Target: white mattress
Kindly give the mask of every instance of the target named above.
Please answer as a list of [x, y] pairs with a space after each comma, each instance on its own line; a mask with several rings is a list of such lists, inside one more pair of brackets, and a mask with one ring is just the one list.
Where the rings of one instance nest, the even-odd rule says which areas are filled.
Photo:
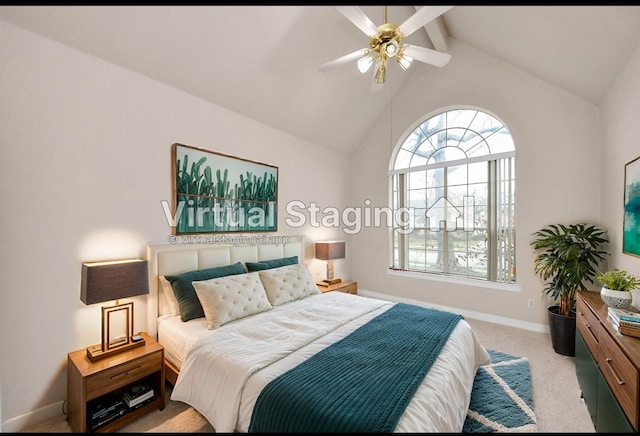
[[[170, 399], [190, 404], [206, 417], [217, 432], [247, 432], [254, 404], [263, 387], [271, 380], [327, 346], [343, 337], [393, 305], [389, 302], [331, 291], [275, 307], [271, 310], [232, 322], [216, 330], [207, 330], [203, 319], [182, 323], [178, 317], [164, 319], [159, 326], [159, 336], [169, 360], [181, 369]], [[489, 362], [489, 356], [466, 321], [460, 320], [449, 339], [399, 421], [396, 432], [460, 432], [466, 416], [474, 377], [478, 366]]]
[[201, 318], [195, 319], [185, 322], [181, 320], [179, 315], [164, 315], [158, 318], [158, 342], [164, 346], [164, 354], [166, 359], [177, 368], [180, 369], [187, 350], [199, 336], [208, 333], [206, 318]]

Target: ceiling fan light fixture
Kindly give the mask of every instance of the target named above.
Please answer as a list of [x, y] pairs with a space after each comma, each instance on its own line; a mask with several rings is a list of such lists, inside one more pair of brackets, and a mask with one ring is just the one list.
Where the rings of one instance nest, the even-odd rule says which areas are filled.
[[380, 84], [384, 84], [385, 82], [386, 68], [385, 62], [382, 62], [380, 66], [378, 68], [374, 77], [374, 82]]
[[357, 64], [358, 68], [361, 73], [366, 73], [370, 68], [373, 64], [376, 57], [377, 53], [373, 52], [371, 52], [359, 59], [358, 58]]
[[402, 69], [403, 71], [407, 71], [409, 67], [410, 67], [413, 61], [413, 58], [405, 55], [406, 56], [400, 56], [396, 59], [399, 65]]
[[395, 39], [390, 41], [384, 45], [384, 50], [385, 54], [389, 57], [392, 57], [396, 55], [398, 51], [399, 47], [399, 43]]
[[404, 52], [404, 48], [407, 46], [403, 46], [399, 51], [397, 56], [396, 59], [399, 65], [402, 69], [403, 71], [407, 71], [407, 70], [411, 65], [414, 59], [413, 57], [405, 55]]

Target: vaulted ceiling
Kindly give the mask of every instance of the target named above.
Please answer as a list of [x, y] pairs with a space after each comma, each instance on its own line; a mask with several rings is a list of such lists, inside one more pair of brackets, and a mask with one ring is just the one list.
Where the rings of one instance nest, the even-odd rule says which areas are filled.
[[[318, 71], [319, 65], [366, 46], [369, 38], [332, 6], [1, 6], [1, 19], [177, 88], [318, 145], [349, 154], [366, 138], [368, 131], [389, 105], [391, 94], [402, 87], [417, 68], [438, 68], [417, 62], [407, 71], [391, 71], [383, 92], [372, 90], [371, 76], [363, 77], [353, 63], [325, 72]], [[405, 39], [407, 43], [446, 51], [451, 38], [463, 42], [597, 105], [640, 43], [640, 6], [457, 6]], [[421, 7], [388, 6], [387, 21], [399, 24]], [[362, 11], [377, 25], [383, 23], [383, 6], [361, 6]]]

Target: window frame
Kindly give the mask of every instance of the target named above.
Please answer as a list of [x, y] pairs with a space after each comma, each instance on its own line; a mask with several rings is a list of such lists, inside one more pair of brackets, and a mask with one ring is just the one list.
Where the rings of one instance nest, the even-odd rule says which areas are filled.
[[[407, 180], [410, 173], [482, 162], [487, 162], [487, 208], [492, 211], [488, 216], [487, 236], [490, 241], [487, 250], [487, 277], [478, 277], [447, 272], [447, 267], [440, 272], [418, 269], [409, 269], [408, 250], [408, 241], [410, 232], [395, 232], [400, 226], [396, 222], [389, 230], [389, 265], [388, 274], [422, 278], [510, 290], [520, 290], [514, 268], [516, 264], [515, 217], [515, 144], [511, 132], [500, 118], [485, 109], [467, 106], [458, 106], [436, 110], [412, 124], [399, 139], [391, 154], [388, 174], [389, 180], [388, 189], [390, 206], [394, 212], [402, 208], [411, 207], [407, 202], [409, 188]], [[448, 115], [460, 111], [476, 111], [467, 127], [468, 131], [479, 113], [487, 116], [489, 121], [498, 123], [498, 128], [487, 136], [477, 135], [486, 143], [488, 152], [482, 155], [430, 163], [431, 157], [445, 147], [450, 147], [447, 139], [431, 153], [424, 164], [414, 166], [410, 164], [423, 143], [428, 142], [432, 145], [430, 138], [447, 130], [464, 128], [464, 125], [449, 125]], [[510, 280], [500, 280], [499, 259], [498, 251], [501, 240], [497, 223], [501, 216], [500, 206], [506, 206], [513, 209], [508, 214], [510, 218], [509, 234], [512, 239], [512, 249], [507, 257], [512, 258]], [[445, 127], [431, 133], [420, 142], [413, 145], [412, 155], [404, 168], [395, 169], [399, 154], [405, 144], [416, 131], [426, 136], [428, 132], [423, 127], [431, 120], [445, 115]], [[509, 136], [511, 150], [492, 153], [489, 143], [485, 140], [503, 128]], [[507, 203], [498, 203], [498, 191], [502, 183], [512, 184], [508, 190], [509, 199]], [[498, 178], [497, 171], [506, 164], [509, 171], [509, 175]], [[455, 146], [466, 154], [465, 149], [458, 146], [461, 142]], [[467, 178], [465, 185], [469, 187], [470, 183]], [[428, 182], [425, 182], [425, 189], [429, 189]], [[399, 258], [396, 266], [396, 250]], [[421, 152], [420, 157], [426, 157]]]

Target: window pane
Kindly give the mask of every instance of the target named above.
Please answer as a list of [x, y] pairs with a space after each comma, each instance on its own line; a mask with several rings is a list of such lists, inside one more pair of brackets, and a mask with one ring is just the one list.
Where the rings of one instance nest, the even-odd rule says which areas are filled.
[[472, 183], [487, 182], [488, 180], [488, 166], [487, 162], [477, 162], [468, 165], [468, 183]]
[[460, 165], [447, 168], [447, 186], [460, 185], [466, 185], [468, 179], [467, 176], [467, 165]]
[[409, 207], [414, 208], [426, 208], [426, 190], [424, 189], [415, 190], [409, 190], [408, 193], [409, 197], [408, 202]]
[[398, 153], [394, 167], [396, 169], [401, 169], [408, 168], [412, 157], [413, 157], [413, 153], [411, 153], [403, 149], [401, 149]]
[[487, 138], [487, 143], [491, 150], [491, 153], [500, 153], [514, 150], [513, 140], [510, 134], [504, 126], [499, 131]]
[[466, 155], [463, 151], [458, 148], [450, 147], [443, 147], [434, 152], [429, 161], [430, 164], [465, 159]]
[[436, 188], [431, 188], [426, 190], [427, 194], [427, 208], [431, 208], [435, 205], [437, 201], [444, 197], [444, 188], [442, 187], [438, 187]]
[[427, 266], [425, 271], [441, 273], [444, 272], [442, 259], [444, 258], [444, 252], [442, 248], [442, 232], [425, 231], [426, 262]]
[[414, 220], [412, 226], [414, 228], [425, 228], [427, 225], [427, 209], [425, 208], [416, 208], [414, 211]]
[[419, 129], [424, 133], [427, 138], [433, 135], [437, 132], [441, 130], [446, 128], [446, 113], [442, 113], [433, 117], [429, 119], [419, 126]]
[[447, 201], [452, 205], [458, 209], [458, 213], [462, 214], [462, 210], [461, 210], [464, 205], [464, 199], [467, 195], [467, 185], [463, 185], [459, 186], [450, 187], [447, 191]]
[[487, 206], [488, 197], [487, 184], [485, 183], [477, 183], [468, 185], [468, 191], [467, 195], [473, 198], [473, 202], [474, 206]]
[[424, 189], [426, 185], [426, 171], [415, 171], [410, 173], [409, 174], [409, 182], [408, 189]]
[[439, 169], [427, 170], [427, 187], [444, 187], [444, 180], [445, 168], [437, 168]]

